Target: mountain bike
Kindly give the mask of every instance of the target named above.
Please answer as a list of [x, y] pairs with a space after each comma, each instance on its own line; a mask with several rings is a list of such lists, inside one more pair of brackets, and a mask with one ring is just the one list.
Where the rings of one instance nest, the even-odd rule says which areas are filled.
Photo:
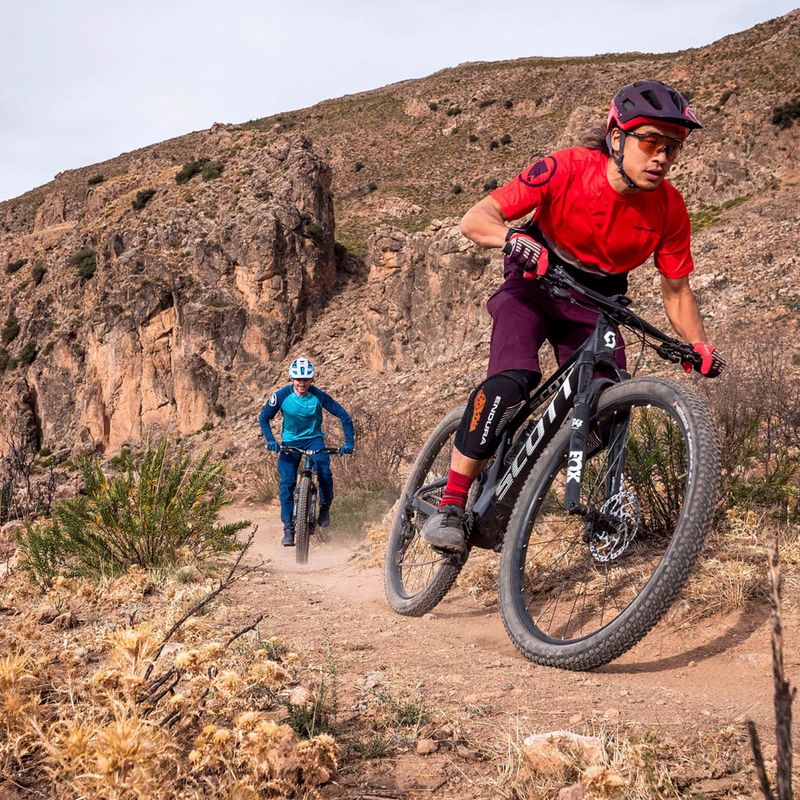
[[339, 450], [335, 448], [324, 448], [316, 450], [309, 450], [288, 446], [281, 446], [282, 451], [298, 453], [303, 457], [302, 464], [298, 470], [298, 477], [293, 496], [293, 525], [295, 536], [295, 548], [296, 564], [306, 564], [308, 560], [310, 537], [315, 534], [317, 526], [317, 472], [314, 457], [321, 453], [338, 454]]
[[419, 453], [404, 487], [389, 539], [384, 570], [386, 597], [394, 611], [418, 617], [434, 608], [451, 588], [473, 547], [492, 549], [502, 554], [498, 575], [500, 612], [509, 637], [525, 657], [540, 664], [576, 670], [592, 669], [615, 659], [639, 641], [661, 619], [687, 579], [712, 520], [719, 482], [719, 445], [709, 412], [695, 393], [683, 385], [658, 377], [632, 377], [618, 366], [614, 357], [621, 325], [668, 362], [698, 364], [699, 358], [690, 345], [669, 337], [634, 313], [626, 296], [605, 297], [579, 284], [562, 267], [552, 264], [544, 279], [552, 295], [601, 310], [593, 333], [576, 353], [539, 387], [510, 422], [495, 455], [472, 486], [466, 509], [467, 552], [461, 556], [437, 550], [420, 540], [419, 531], [429, 516], [436, 512], [444, 489], [454, 436], [464, 408], [453, 409], [436, 427]]

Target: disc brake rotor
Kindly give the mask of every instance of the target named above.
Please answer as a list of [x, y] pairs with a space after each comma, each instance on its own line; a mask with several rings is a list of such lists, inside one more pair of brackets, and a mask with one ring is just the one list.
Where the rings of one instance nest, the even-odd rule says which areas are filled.
[[600, 509], [603, 521], [591, 523], [589, 534], [589, 548], [594, 560], [604, 563], [616, 560], [625, 552], [635, 537], [641, 523], [641, 510], [638, 499], [632, 491], [623, 488], [607, 500]]

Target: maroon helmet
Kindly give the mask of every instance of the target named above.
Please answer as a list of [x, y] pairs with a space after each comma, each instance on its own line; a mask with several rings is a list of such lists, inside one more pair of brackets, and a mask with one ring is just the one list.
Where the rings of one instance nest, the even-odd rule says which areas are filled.
[[665, 124], [679, 127], [687, 131], [703, 127], [689, 106], [689, 101], [672, 86], [655, 80], [646, 80], [632, 83], [625, 86], [616, 94], [611, 103], [606, 128], [606, 134], [616, 125], [625, 132], [643, 124]]

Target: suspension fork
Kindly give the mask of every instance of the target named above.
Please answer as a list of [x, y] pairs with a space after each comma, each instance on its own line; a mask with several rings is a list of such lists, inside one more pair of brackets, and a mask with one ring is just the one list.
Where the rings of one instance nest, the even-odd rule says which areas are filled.
[[567, 458], [567, 473], [564, 502], [564, 507], [569, 513], [585, 515], [588, 509], [581, 503], [581, 489], [586, 449], [587, 433], [593, 407], [594, 394], [591, 390], [594, 368], [594, 361], [590, 354], [585, 351], [580, 356], [577, 367], [578, 373], [577, 390], [573, 404], [573, 412], [570, 425], [571, 429]]

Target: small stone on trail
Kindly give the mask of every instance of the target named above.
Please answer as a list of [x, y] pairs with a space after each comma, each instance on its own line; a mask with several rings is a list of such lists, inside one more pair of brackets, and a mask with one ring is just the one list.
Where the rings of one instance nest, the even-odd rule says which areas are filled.
[[428, 755], [438, 751], [438, 743], [432, 739], [422, 739], [417, 741], [416, 750], [417, 755]]
[[582, 800], [585, 796], [585, 790], [582, 784], [579, 783], [560, 789], [556, 800]]
[[577, 713], [572, 715], [569, 719], [569, 725], [575, 725], [579, 723], [583, 722], [584, 718], [582, 713]]
[[422, 619], [427, 620], [433, 620], [437, 619], [436, 615], [430, 612], [427, 613], [422, 616]]

